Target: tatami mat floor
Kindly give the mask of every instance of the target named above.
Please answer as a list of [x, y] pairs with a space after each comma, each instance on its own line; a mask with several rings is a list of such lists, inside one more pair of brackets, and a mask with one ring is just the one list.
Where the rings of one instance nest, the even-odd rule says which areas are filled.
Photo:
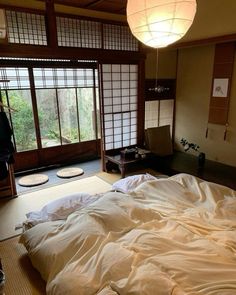
[[14, 238], [10, 239], [0, 242], [0, 246], [1, 260], [3, 269], [5, 276], [4, 295], [42, 295], [46, 294], [46, 284], [42, 279], [40, 275], [33, 267], [27, 255], [27, 252], [23, 245], [18, 243], [19, 236]]
[[[46, 188], [31, 192], [23, 193], [16, 198], [4, 199], [0, 199], [0, 241], [9, 238], [22, 232], [20, 226], [26, 218], [26, 213], [39, 210], [47, 203], [56, 199], [69, 195], [80, 192], [85, 192], [91, 194], [91, 195], [101, 193], [108, 192], [111, 188], [111, 184], [105, 181], [101, 178], [93, 175], [88, 177], [76, 180], [74, 179], [68, 182], [50, 186]], [[15, 228], [17, 224], [17, 230]], [[0, 256], [1, 259], [1, 253]]]

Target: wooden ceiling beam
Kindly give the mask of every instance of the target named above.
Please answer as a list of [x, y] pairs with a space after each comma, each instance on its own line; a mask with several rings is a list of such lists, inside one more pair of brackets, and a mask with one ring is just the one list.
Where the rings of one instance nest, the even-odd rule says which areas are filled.
[[91, 2], [85, 5], [84, 4], [84, 8], [88, 8], [88, 9], [93, 7], [96, 6], [96, 5], [101, 3], [105, 1], [103, 0], [95, 0]]
[[1, 44], [0, 49], [0, 55], [3, 57], [8, 57], [37, 58], [58, 59], [85, 60], [112, 61], [116, 60], [116, 62], [122, 61], [126, 60], [130, 62], [136, 62], [141, 59], [145, 59], [145, 53], [138, 52], [120, 51], [106, 50], [98, 49], [80, 48], [58, 47], [55, 51], [55, 48], [50, 48], [46, 46], [40, 46], [20, 44]]

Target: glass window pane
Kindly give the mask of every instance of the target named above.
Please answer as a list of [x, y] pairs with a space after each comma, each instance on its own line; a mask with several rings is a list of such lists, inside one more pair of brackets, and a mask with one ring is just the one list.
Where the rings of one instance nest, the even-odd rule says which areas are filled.
[[68, 88], [66, 89], [59, 89], [57, 90], [60, 115], [61, 132], [62, 140], [62, 144], [68, 144], [72, 143], [77, 142], [79, 141], [78, 124], [77, 114], [76, 97], [76, 92], [75, 88], [72, 89]]
[[12, 43], [30, 44], [37, 45], [47, 45], [46, 31], [45, 20], [45, 16], [33, 13], [19, 12], [8, 10], [6, 11], [7, 27], [9, 38], [9, 42]]
[[83, 141], [94, 140], [95, 138], [95, 132], [94, 107], [94, 103], [93, 88], [79, 88], [77, 89], [78, 101], [79, 121], [80, 129], [80, 140]]
[[61, 144], [59, 126], [58, 115], [56, 97], [56, 90], [54, 89], [43, 89], [41, 90], [36, 90], [37, 103], [40, 129], [41, 137], [42, 147], [47, 147], [56, 146]]
[[[12, 126], [13, 128], [17, 152], [32, 150], [37, 148], [37, 144], [36, 140], [35, 129], [33, 114], [31, 99], [31, 92], [28, 90], [8, 90], [7, 93], [8, 93], [9, 105], [17, 111], [11, 113], [12, 121]], [[6, 96], [6, 92], [3, 93], [3, 100], [6, 105], [7, 103]]]
[[28, 69], [26, 68], [21, 68], [1, 67], [0, 70], [0, 75], [3, 80], [10, 80], [6, 82], [1, 82], [1, 89], [29, 89], [30, 87], [30, 85], [28, 73]]
[[99, 97], [99, 91], [97, 87], [96, 90], [96, 99], [97, 115], [97, 136], [100, 140], [101, 136], [101, 126], [100, 121], [101, 123], [100, 112]]

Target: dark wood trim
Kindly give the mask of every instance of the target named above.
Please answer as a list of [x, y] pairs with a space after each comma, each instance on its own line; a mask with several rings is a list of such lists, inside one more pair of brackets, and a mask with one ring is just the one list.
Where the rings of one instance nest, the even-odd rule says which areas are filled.
[[[175, 97], [177, 94], [177, 87], [178, 75], [179, 59], [179, 51], [177, 48], [176, 53], [176, 61], [175, 76], [176, 80], [175, 87]], [[175, 133], [175, 128], [176, 112], [176, 99], [174, 99], [173, 117], [172, 136], [172, 141], [174, 147]]]
[[55, 12], [56, 17], [64, 17], [77, 19], [84, 20], [92, 21], [96, 22], [100, 22], [102, 24], [108, 24], [124, 26], [128, 26], [127, 22], [120, 21], [116, 20], [111, 20], [95, 17], [90, 16], [86, 16], [74, 14], [59, 12]]
[[90, 3], [85, 5], [84, 8], [90, 8], [97, 5], [98, 4], [104, 1], [102, 0], [95, 0], [91, 2]]
[[142, 147], [144, 143], [144, 137], [145, 117], [145, 106], [144, 91], [145, 71], [145, 61], [143, 60], [141, 60], [138, 65], [138, 116], [137, 133], [138, 137], [137, 135], [138, 143], [137, 141], [138, 146]]
[[29, 68], [29, 79], [30, 83], [31, 97], [33, 113], [35, 128], [36, 134], [37, 146], [39, 149], [42, 148], [41, 141], [40, 124], [39, 125], [38, 110], [37, 105], [36, 94], [34, 82], [33, 73], [33, 69], [31, 68]]
[[105, 155], [105, 139], [104, 132], [105, 128], [104, 121], [104, 99], [103, 92], [104, 94], [103, 87], [103, 76], [102, 65], [103, 64], [99, 63], [98, 68], [99, 86], [100, 93], [99, 93], [100, 113], [101, 132], [101, 145], [100, 143], [101, 149], [102, 168], [103, 171], [106, 171]]
[[[118, 2], [124, 2], [122, 3], [118, 5], [119, 7], [117, 8], [112, 6], [111, 10], [109, 5], [113, 4], [112, 1], [96, 0], [85, 1], [71, 0], [56, 0], [53, 2], [57, 5], [60, 5], [72, 7], [80, 9], [84, 9], [95, 10], [99, 12], [102, 12], [110, 14], [121, 14], [122, 16], [125, 15], [126, 5], [126, 0], [125, 2], [121, 1], [122, 0], [115, 1]], [[95, 7], [99, 4], [103, 2], [108, 2], [108, 8], [104, 7], [105, 6], [99, 7]], [[37, 0], [40, 1], [46, 1], [44, 0]]]
[[61, 146], [63, 146], [62, 135], [61, 124], [60, 109], [58, 97], [58, 89], [55, 89], [56, 99], [56, 103], [57, 111], [56, 109], [57, 113], [58, 121], [59, 130], [60, 142]]
[[232, 42], [236, 41], [236, 34], [226, 34], [228, 35], [223, 35], [219, 36], [206, 38], [195, 40], [183, 42], [179, 42], [175, 44], [169, 46], [169, 48], [174, 48], [178, 49], [179, 48], [190, 47], [206, 45], [219, 43]]
[[15, 5], [15, 6], [4, 4], [0, 4], [0, 8], [2, 9], [14, 11], [20, 12], [33, 13], [38, 14], [45, 15], [45, 8], [43, 9], [38, 9], [32, 8], [22, 7]]
[[54, 9], [54, 0], [47, 0], [46, 3], [46, 16], [45, 21], [46, 19], [47, 38], [48, 46], [54, 49], [55, 51], [58, 47], [57, 38], [57, 32], [56, 17]]
[[[11, 127], [13, 131], [13, 136], [12, 134], [13, 143], [16, 150], [16, 141], [15, 137], [14, 130], [12, 123], [13, 118], [12, 117], [12, 112], [9, 112], [9, 115]], [[7, 101], [7, 105], [10, 106], [9, 96], [8, 95], [8, 91], [4, 90], [1, 90], [5, 92], [6, 97]], [[1, 91], [0, 92], [0, 100], [2, 103], [2, 98]], [[3, 109], [3, 107], [0, 108], [2, 111]]]
[[93, 122], [95, 127], [95, 131], [96, 141], [98, 140], [98, 126], [97, 122], [98, 124], [97, 109], [97, 105], [96, 88], [95, 71], [95, 69], [93, 69], [93, 96], [94, 114]]
[[3, 59], [0, 58], [0, 65], [3, 67], [7, 67], [11, 66], [16, 67], [23, 66], [21, 67], [44, 68], [75, 68], [96, 69], [97, 67], [97, 63], [95, 62], [78, 62], [75, 60], [68, 60], [67, 62], [62, 60], [56, 60], [54, 61], [53, 59], [49, 60], [48, 59], [42, 60], [37, 60], [35, 59], [31, 60], [26, 58], [25, 60], [12, 59], [10, 56], [9, 58]]
[[90, 141], [64, 145], [62, 150], [62, 146], [58, 146], [29, 151], [21, 152], [15, 154], [15, 165], [14, 163], [15, 171], [18, 172], [38, 168], [40, 168], [52, 165], [59, 165], [76, 162], [83, 161], [100, 157], [100, 150], [96, 150], [98, 145], [95, 139], [94, 141]]
[[137, 62], [141, 59], [145, 59], [146, 55], [138, 52], [129, 51], [109, 50], [100, 49], [78, 48], [73, 48], [59, 47], [56, 51], [52, 48], [45, 46], [32, 45], [16, 44], [0, 44], [0, 56], [5, 57], [31, 58], [36, 58], [59, 59], [76, 59], [95, 60], [103, 62], [112, 62], [121, 63], [127, 61], [130, 63], [133, 63]]
[[7, 197], [13, 197], [17, 195], [15, 180], [14, 173], [14, 168], [12, 164], [9, 164], [8, 168], [9, 172], [8, 177], [3, 180], [0, 180], [0, 199]]
[[77, 119], [78, 135], [79, 142], [81, 142], [80, 127], [80, 116], [79, 112], [78, 99], [78, 92], [76, 88], [75, 92], [76, 96], [76, 109]]

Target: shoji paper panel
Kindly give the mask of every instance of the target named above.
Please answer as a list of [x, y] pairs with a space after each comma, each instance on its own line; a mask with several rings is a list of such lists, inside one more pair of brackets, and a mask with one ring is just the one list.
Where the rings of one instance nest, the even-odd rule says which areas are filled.
[[138, 96], [138, 65], [126, 64], [103, 64], [101, 69], [102, 73], [102, 95], [103, 107], [102, 111], [103, 115], [103, 130], [104, 150], [108, 150], [117, 149], [137, 144], [137, 126]]

